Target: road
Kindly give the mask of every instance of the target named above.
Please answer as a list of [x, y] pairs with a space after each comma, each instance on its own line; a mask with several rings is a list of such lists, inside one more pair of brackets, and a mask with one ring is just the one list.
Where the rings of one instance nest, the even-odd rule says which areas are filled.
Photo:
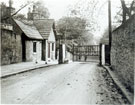
[[[38, 69], [28, 72], [23, 73], [6, 78], [2, 79], [1, 82], [2, 86], [1, 87], [2, 92], [1, 93], [1, 100], [2, 104], [114, 104], [127, 103], [126, 99], [124, 98], [115, 86], [112, 81], [110, 77], [107, 77], [106, 71], [102, 68], [97, 66], [97, 63], [91, 62], [85, 62], [87, 63], [81, 62], [77, 62], [75, 63], [65, 64], [48, 67], [40, 69]], [[110, 79], [106, 81], [106, 77]], [[108, 86], [108, 82], [109, 80], [109, 84]]]

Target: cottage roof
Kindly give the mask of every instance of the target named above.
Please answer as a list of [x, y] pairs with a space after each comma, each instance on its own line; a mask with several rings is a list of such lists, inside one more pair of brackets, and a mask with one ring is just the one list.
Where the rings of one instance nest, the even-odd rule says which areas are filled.
[[52, 28], [55, 28], [53, 27], [54, 23], [54, 19], [36, 19], [38, 20], [34, 20], [34, 24], [38, 30], [40, 34], [41, 34], [44, 39], [48, 39], [49, 36]]
[[25, 34], [26, 36], [32, 39], [43, 39], [43, 38], [38, 31], [34, 25], [32, 21], [20, 20], [14, 19], [14, 20], [16, 23], [21, 29]]

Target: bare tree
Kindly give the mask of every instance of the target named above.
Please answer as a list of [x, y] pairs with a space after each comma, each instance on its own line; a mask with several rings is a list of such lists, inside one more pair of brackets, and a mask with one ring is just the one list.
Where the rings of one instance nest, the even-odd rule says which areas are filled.
[[93, 31], [97, 30], [98, 26], [98, 24], [96, 20], [96, 19], [98, 15], [97, 14], [98, 4], [98, 0], [77, 0], [79, 1], [75, 4], [69, 7], [69, 12], [68, 10], [69, 13], [67, 14], [71, 17], [78, 17], [83, 18], [87, 20], [87, 28], [89, 28], [89, 30]]
[[135, 1], [134, 0], [131, 2], [129, 7], [128, 8], [124, 0], [119, 0], [121, 1], [122, 9], [122, 23], [123, 23], [127, 20], [127, 16], [130, 18], [131, 17], [133, 12], [135, 12]]

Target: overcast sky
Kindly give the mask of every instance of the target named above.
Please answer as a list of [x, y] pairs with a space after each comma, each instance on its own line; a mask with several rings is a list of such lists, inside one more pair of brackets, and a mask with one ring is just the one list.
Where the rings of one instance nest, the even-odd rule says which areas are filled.
[[[63, 16], [67, 14], [65, 13], [67, 9], [68, 6], [71, 5], [75, 4], [78, 0], [42, 0], [47, 8], [49, 9], [50, 14], [50, 18], [55, 18], [53, 19], [57, 20], [59, 19]], [[12, 0], [13, 2], [13, 7], [17, 8], [16, 9], [16, 10], [20, 8], [21, 5], [26, 3], [28, 0]], [[19, 12], [21, 13], [25, 13], [26, 14], [28, 10], [27, 6], [25, 9], [24, 7], [24, 9]], [[0, 2], [5, 2], [8, 6], [8, 1], [10, 0], [0, 0]], [[32, 1], [36, 1], [38, 0], [34, 0]]]
[[[50, 14], [50, 18], [52, 18], [56, 20], [60, 19], [62, 17], [67, 15], [67, 9], [68, 7], [76, 4], [79, 0], [41, 0], [44, 1], [45, 6], [49, 9]], [[108, 7], [107, 2], [109, 0], [99, 0], [99, 5], [100, 3], [101, 7], [100, 9], [97, 9], [98, 16], [95, 17], [97, 20], [99, 27], [100, 25], [100, 30], [95, 31], [95, 33], [93, 33], [97, 36], [101, 36], [101, 35], [106, 27], [108, 26], [108, 13], [107, 9], [108, 11], [107, 5]], [[119, 9], [116, 7], [120, 6], [120, 0], [112, 0], [112, 21], [114, 16], [115, 16], [116, 12]], [[13, 7], [17, 8], [15, 9], [17, 10], [19, 9], [21, 5], [26, 3], [28, 1], [26, 0], [12, 0], [13, 2]], [[24, 8], [24, 9], [20, 11], [20, 13], [27, 14], [28, 10], [28, 7]], [[8, 1], [10, 0], [0, 0], [0, 2], [5, 2], [8, 6]], [[33, 0], [35, 1], [37, 0]]]

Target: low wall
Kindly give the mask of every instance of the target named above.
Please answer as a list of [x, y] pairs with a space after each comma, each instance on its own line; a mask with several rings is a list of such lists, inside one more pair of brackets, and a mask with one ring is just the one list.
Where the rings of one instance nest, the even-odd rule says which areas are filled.
[[119, 79], [126, 87], [128, 89], [132, 92], [134, 91], [134, 75], [135, 65], [134, 67], [135, 63], [135, 14], [133, 17], [124, 24], [119, 27], [115, 30], [113, 31], [112, 38], [111, 56], [111, 64], [114, 71], [118, 75]]

